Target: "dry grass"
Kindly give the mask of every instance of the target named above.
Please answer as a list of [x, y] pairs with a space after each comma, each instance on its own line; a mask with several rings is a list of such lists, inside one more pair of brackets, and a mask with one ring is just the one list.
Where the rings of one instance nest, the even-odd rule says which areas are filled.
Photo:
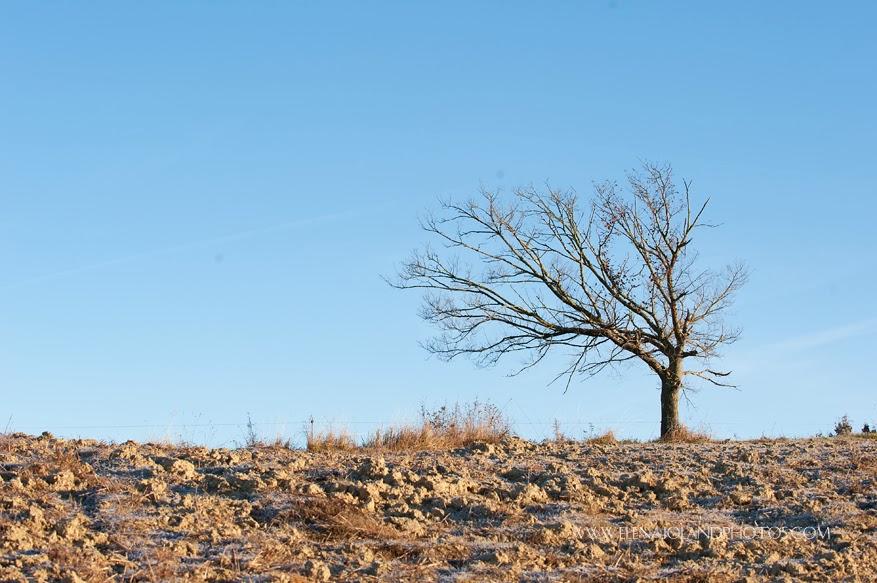
[[477, 401], [465, 406], [443, 407], [433, 410], [421, 409], [421, 421], [419, 425], [395, 427], [377, 430], [363, 442], [363, 448], [399, 451], [449, 449], [466, 446], [475, 442], [497, 443], [510, 434], [510, 424], [502, 412], [494, 405]]
[[290, 450], [296, 447], [290, 438], [278, 435], [276, 437], [268, 439], [260, 439], [252, 441], [248, 440], [244, 447], [250, 449], [286, 449]]
[[332, 451], [350, 451], [356, 449], [357, 446], [352, 436], [345, 430], [334, 430], [330, 429], [322, 432], [308, 431], [306, 439], [306, 449], [311, 452]]
[[604, 433], [600, 435], [594, 436], [586, 439], [586, 443], [595, 444], [614, 444], [619, 442], [612, 430], [609, 430]]
[[316, 529], [321, 536], [333, 540], [365, 539], [382, 540], [393, 539], [399, 534], [395, 529], [375, 516], [356, 506], [334, 498], [309, 497], [300, 500], [291, 508], [283, 512], [274, 519], [274, 523], [294, 522], [302, 522]]
[[489, 403], [476, 401], [463, 407], [458, 404], [451, 407], [445, 406], [435, 409], [421, 408], [421, 419], [419, 424], [376, 429], [359, 446], [347, 431], [328, 430], [324, 432], [308, 431], [306, 445], [307, 451], [350, 451], [359, 448], [367, 450], [416, 451], [451, 449], [466, 446], [476, 442], [497, 443], [511, 433], [510, 423], [499, 408]]
[[367, 449], [376, 449], [398, 451], [407, 451], [451, 449], [468, 445], [475, 442], [497, 442], [504, 436], [484, 427], [468, 427], [445, 430], [438, 430], [426, 425], [407, 426], [378, 429], [364, 441], [363, 447]]
[[741, 439], [740, 442], [763, 443], [782, 443], [791, 441], [791, 438], [783, 435], [775, 436], [770, 436], [762, 434], [760, 437], [749, 439]]
[[273, 439], [269, 438], [267, 439], [261, 436], [256, 429], [257, 425], [248, 412], [247, 419], [245, 441], [244, 446], [250, 448], [272, 448], [291, 449], [293, 446], [291, 440], [278, 433]]
[[713, 440], [712, 436], [707, 432], [702, 430], [696, 431], [680, 426], [679, 428], [667, 435], [662, 437], [657, 441], [672, 443], [706, 443]]

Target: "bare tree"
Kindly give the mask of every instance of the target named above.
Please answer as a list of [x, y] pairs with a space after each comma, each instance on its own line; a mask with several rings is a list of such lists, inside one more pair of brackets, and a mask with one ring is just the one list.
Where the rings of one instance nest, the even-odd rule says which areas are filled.
[[[666, 439], [682, 429], [678, 414], [678, 402], [688, 376], [724, 387], [729, 373], [709, 366], [719, 347], [737, 340], [740, 331], [724, 326], [721, 316], [747, 277], [742, 263], [717, 271], [697, 268], [693, 238], [700, 228], [712, 226], [702, 220], [708, 201], [693, 207], [690, 197], [690, 182], [674, 183], [671, 168], [648, 163], [628, 177], [628, 190], [611, 181], [597, 184], [591, 201], [581, 201], [574, 191], [518, 189], [507, 202], [496, 192], [482, 191], [480, 198], [463, 203], [444, 202], [440, 216], [430, 216], [421, 223], [425, 230], [439, 237], [449, 254], [427, 248], [414, 254], [402, 267], [394, 287], [426, 289], [421, 316], [442, 330], [425, 347], [447, 361], [461, 355], [473, 356], [480, 365], [491, 365], [507, 354], [518, 353], [525, 356], [520, 372], [535, 365], [560, 348], [572, 359], [555, 379], [565, 378], [567, 387], [576, 375], [591, 376], [616, 363], [641, 360], [661, 381], [661, 436]], [[459, 254], [474, 260], [475, 266], [464, 263]], [[690, 369], [683, 364], [689, 360], [698, 363]]]

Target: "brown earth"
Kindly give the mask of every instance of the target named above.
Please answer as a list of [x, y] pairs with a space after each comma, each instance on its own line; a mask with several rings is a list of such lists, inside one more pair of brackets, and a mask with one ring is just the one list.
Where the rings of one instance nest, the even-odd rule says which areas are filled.
[[128, 442], [120, 445], [19, 435], [0, 436], [0, 581], [370, 581], [640, 581], [869, 580], [877, 578], [877, 440], [839, 438], [686, 444], [642, 443], [531, 443], [516, 438], [444, 452], [310, 452], [273, 447], [230, 450]]

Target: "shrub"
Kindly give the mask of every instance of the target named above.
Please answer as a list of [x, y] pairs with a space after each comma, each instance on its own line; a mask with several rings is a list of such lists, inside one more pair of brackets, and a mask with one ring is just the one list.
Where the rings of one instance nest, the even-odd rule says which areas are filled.
[[555, 443], [561, 444], [569, 442], [570, 440], [565, 434], [562, 429], [560, 421], [556, 418], [553, 422], [553, 427], [554, 439]]
[[853, 430], [851, 423], [847, 415], [845, 415], [836, 422], [834, 430], [834, 435], [839, 436], [850, 435]]

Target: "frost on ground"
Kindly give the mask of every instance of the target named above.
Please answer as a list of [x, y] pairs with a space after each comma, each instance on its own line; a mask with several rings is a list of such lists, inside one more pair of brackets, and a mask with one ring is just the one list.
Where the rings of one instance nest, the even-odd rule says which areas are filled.
[[515, 438], [441, 452], [311, 452], [267, 447], [233, 450], [132, 443], [109, 445], [94, 441], [8, 435], [0, 438], [0, 575], [1, 581], [368, 581], [630, 581], [865, 580], [877, 578], [877, 441], [852, 438], [682, 444], [531, 443]]

